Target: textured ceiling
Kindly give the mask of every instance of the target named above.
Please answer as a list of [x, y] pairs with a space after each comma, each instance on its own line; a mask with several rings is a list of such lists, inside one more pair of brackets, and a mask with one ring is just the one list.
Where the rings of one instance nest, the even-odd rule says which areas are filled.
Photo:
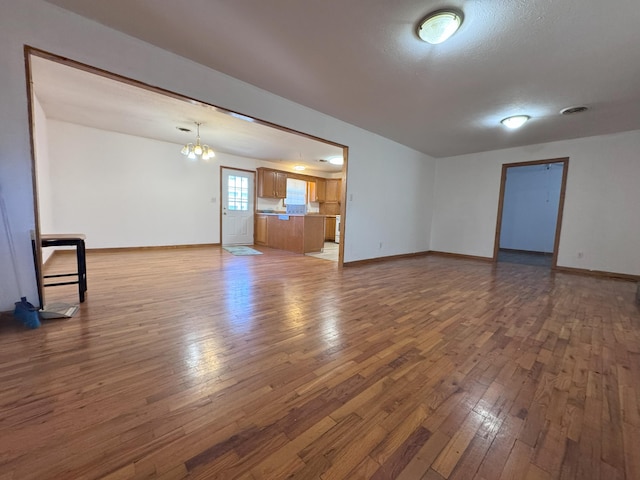
[[[48, 0], [60, 6], [279, 95], [397, 141], [428, 154], [439, 157], [629, 130], [640, 129], [640, 2], [636, 0], [473, 0], [428, 1], [408, 0], [319, 0], [315, 1], [265, 0], [117, 0], [88, 2], [84, 0]], [[448, 42], [433, 46], [419, 41], [415, 32], [416, 22], [431, 11], [445, 6], [457, 7], [466, 14], [462, 28]], [[518, 131], [507, 131], [498, 123], [502, 117], [525, 113], [533, 119]], [[589, 105], [590, 111], [576, 116], [559, 116], [560, 109], [575, 105]]]

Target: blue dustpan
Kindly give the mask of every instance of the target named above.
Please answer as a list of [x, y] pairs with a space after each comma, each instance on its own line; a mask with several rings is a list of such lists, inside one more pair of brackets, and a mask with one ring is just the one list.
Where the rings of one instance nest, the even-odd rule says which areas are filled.
[[26, 297], [21, 297], [21, 302], [15, 302], [14, 316], [19, 320], [27, 327], [33, 329], [40, 327], [40, 321], [38, 312], [38, 308], [34, 307], [32, 304], [27, 301]]

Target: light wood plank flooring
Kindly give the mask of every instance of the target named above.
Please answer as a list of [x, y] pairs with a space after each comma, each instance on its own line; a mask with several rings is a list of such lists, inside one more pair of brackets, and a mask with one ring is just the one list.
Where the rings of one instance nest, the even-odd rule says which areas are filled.
[[[259, 247], [266, 255], [238, 258], [216, 247], [88, 254], [88, 299], [73, 319], [48, 321], [38, 330], [25, 330], [11, 320], [0, 325], [0, 479], [160, 478], [281, 479], [524, 480], [553, 479], [640, 479], [640, 312], [634, 301], [635, 283], [562, 274], [526, 265], [492, 264], [434, 256], [410, 258], [341, 269], [334, 263]], [[51, 301], [78, 301], [74, 286], [46, 289]], [[56, 254], [47, 271], [66, 271], [74, 256]]]

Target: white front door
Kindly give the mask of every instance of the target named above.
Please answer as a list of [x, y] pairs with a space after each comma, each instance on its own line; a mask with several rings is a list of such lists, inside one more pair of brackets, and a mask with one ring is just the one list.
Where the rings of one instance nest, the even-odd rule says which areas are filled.
[[254, 241], [254, 180], [255, 174], [251, 172], [222, 168], [222, 232], [221, 237], [223, 245], [251, 245]]

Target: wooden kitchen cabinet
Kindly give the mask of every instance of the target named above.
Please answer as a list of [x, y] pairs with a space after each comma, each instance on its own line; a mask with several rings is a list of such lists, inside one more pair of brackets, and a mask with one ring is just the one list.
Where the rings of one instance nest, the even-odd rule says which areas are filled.
[[341, 179], [327, 179], [326, 182], [325, 202], [330, 203], [341, 203]]
[[322, 178], [316, 178], [316, 194], [317, 202], [321, 203], [325, 202], [326, 196], [326, 179]]
[[254, 243], [258, 245], [268, 245], [268, 215], [256, 215], [255, 226]]
[[324, 236], [325, 241], [331, 241], [331, 242], [335, 241], [336, 219], [335, 217], [326, 217], [325, 220], [325, 238]]
[[308, 202], [318, 202], [317, 191], [317, 181], [315, 180], [309, 180], [311, 181], [307, 181], [307, 194]]
[[263, 198], [286, 198], [286, 190], [287, 176], [286, 172], [279, 171], [263, 168], [257, 168], [257, 196]]
[[267, 223], [267, 247], [290, 251], [296, 253], [304, 253], [317, 252], [321, 251], [324, 245], [324, 240], [323, 236], [324, 228], [324, 217], [320, 215], [265, 215]]

